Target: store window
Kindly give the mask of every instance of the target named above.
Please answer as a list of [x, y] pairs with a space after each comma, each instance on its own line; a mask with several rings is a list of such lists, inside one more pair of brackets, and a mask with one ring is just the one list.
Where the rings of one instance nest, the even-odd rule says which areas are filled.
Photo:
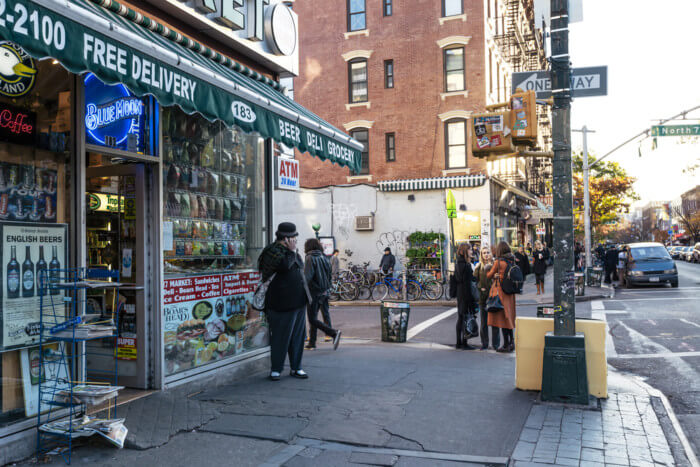
[[383, 15], [386, 16], [392, 16], [393, 14], [393, 1], [391, 0], [383, 0]]
[[[5, 41], [1, 51], [17, 58], [22, 74], [8, 78], [6, 74], [0, 77], [0, 202], [0, 231], [2, 263], [0, 310], [0, 370], [1, 380], [0, 427], [37, 414], [39, 361], [38, 332], [41, 299], [44, 294], [39, 282], [43, 270], [68, 266], [70, 207], [72, 200], [70, 178], [73, 141], [72, 120], [72, 88], [73, 76], [52, 60], [32, 60], [21, 48]], [[44, 354], [45, 368], [53, 363]]]
[[444, 60], [445, 88], [446, 92], [462, 91], [466, 90], [465, 72], [464, 47], [457, 47], [444, 50]]
[[366, 30], [366, 0], [348, 0], [348, 17], [347, 21], [348, 31]]
[[445, 143], [446, 165], [447, 169], [456, 168], [465, 168], [467, 165], [467, 149], [466, 144], [467, 140], [466, 131], [466, 120], [462, 119], [458, 119], [449, 121], [445, 123]]
[[359, 173], [354, 173], [354, 175], [365, 175], [369, 174], [369, 144], [368, 137], [369, 133], [368, 129], [362, 128], [351, 130], [350, 134], [354, 139], [363, 145], [363, 149], [361, 155], [361, 169]]
[[384, 60], [385, 82], [385, 88], [394, 88], [394, 64], [393, 60]]
[[212, 123], [197, 115], [188, 116], [177, 107], [162, 109], [164, 176], [164, 214], [163, 237], [165, 288], [163, 293], [165, 372], [167, 376], [263, 347], [268, 344], [267, 325], [261, 313], [251, 307], [252, 294], [259, 279], [255, 262], [266, 243], [265, 228], [264, 140], [258, 136], [244, 133], [239, 128], [229, 128], [219, 122]]
[[386, 162], [392, 162], [396, 160], [395, 139], [395, 133], [386, 133], [385, 136], [386, 158]]
[[368, 100], [368, 84], [367, 63], [367, 59], [359, 59], [349, 62], [349, 85], [350, 95], [349, 97], [350, 103], [367, 102]]
[[446, 17], [464, 14], [463, 7], [463, 0], [442, 0], [442, 16]]

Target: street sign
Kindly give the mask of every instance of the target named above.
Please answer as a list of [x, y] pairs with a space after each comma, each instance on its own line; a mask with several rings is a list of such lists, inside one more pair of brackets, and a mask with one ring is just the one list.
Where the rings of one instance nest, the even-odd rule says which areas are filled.
[[651, 132], [651, 136], [655, 137], [660, 136], [700, 136], [700, 124], [690, 124], [688, 125], [658, 125], [652, 126]]
[[[572, 97], [581, 97], [600, 96], [607, 95], [607, 66], [593, 67], [573, 68], [570, 77], [572, 93]], [[512, 73], [512, 94], [518, 88], [525, 90], [535, 90], [537, 99], [545, 99], [551, 97], [551, 82], [548, 70], [541, 70], [537, 71]]]

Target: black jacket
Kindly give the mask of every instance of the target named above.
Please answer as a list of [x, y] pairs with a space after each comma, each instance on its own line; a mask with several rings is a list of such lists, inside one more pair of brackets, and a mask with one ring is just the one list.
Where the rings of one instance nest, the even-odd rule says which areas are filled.
[[307, 299], [303, 283], [303, 276], [304, 264], [298, 253], [291, 251], [279, 243], [275, 242], [264, 249], [259, 258], [258, 263], [264, 280], [270, 277], [272, 273], [277, 273], [269, 287], [266, 298], [266, 305], [268, 309], [279, 312], [293, 311], [306, 306]]
[[[533, 273], [538, 275], [545, 274], [547, 269], [547, 261], [550, 256], [546, 248], [541, 250], [535, 249], [533, 252]], [[541, 254], [542, 258], [539, 258]]]
[[611, 248], [606, 251], [605, 256], [605, 261], [604, 259], [606, 269], [612, 270], [616, 269], [618, 261], [618, 250], [615, 248]]
[[310, 292], [313, 299], [325, 294], [330, 290], [331, 286], [332, 268], [329, 260], [320, 250], [312, 250], [306, 257], [304, 270]]
[[386, 255], [386, 254], [382, 256], [382, 258], [380, 262], [379, 269], [384, 272], [387, 272], [394, 269], [396, 260], [394, 255], [390, 253], [390, 254]]
[[455, 270], [455, 278], [457, 285], [457, 295], [458, 313], [466, 313], [471, 309], [473, 301], [478, 298], [472, 296], [471, 286], [473, 278], [473, 274], [472, 265], [464, 258], [460, 256], [457, 259]]
[[518, 266], [521, 270], [523, 277], [530, 273], [530, 268], [529, 261], [528, 257], [526, 253], [521, 253], [517, 252], [513, 255], [515, 256], [515, 261]]

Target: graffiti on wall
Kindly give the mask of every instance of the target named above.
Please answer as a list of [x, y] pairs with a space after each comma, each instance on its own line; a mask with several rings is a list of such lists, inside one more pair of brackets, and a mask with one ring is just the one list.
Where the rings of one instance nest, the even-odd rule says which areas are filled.
[[352, 204], [337, 203], [333, 205], [333, 211], [332, 213], [333, 217], [335, 234], [347, 240], [354, 228], [354, 220], [357, 214], [357, 207]]
[[380, 233], [378, 240], [376, 242], [377, 251], [383, 254], [384, 249], [388, 247], [391, 248], [393, 254], [397, 257], [404, 257], [408, 240], [409, 233], [407, 231], [399, 230], [395, 230], [393, 231]]

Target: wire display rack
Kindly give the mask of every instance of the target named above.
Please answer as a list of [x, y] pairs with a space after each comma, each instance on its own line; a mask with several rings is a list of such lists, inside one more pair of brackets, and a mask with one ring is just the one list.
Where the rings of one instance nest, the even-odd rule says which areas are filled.
[[[76, 387], [87, 385], [117, 385], [118, 371], [118, 361], [116, 357], [119, 296], [119, 272], [102, 269], [80, 268], [42, 270], [39, 275], [40, 305], [40, 354], [37, 374], [39, 387], [39, 396], [37, 422], [37, 456], [60, 454], [66, 463], [70, 465], [73, 446], [77, 438], [93, 435], [94, 431], [83, 429], [88, 406], [98, 402], [97, 398], [86, 398], [73, 392]], [[112, 296], [111, 310], [103, 309], [97, 321], [92, 323], [115, 329], [95, 333], [94, 337], [85, 332], [87, 290], [106, 290], [107, 297]], [[87, 343], [100, 339], [112, 339], [114, 344], [100, 356], [113, 359], [113, 363], [97, 371], [90, 369], [91, 382], [87, 377]], [[116, 417], [116, 392], [106, 400], [101, 400], [109, 420]], [[96, 354], [92, 347], [89, 351], [91, 357]]]

